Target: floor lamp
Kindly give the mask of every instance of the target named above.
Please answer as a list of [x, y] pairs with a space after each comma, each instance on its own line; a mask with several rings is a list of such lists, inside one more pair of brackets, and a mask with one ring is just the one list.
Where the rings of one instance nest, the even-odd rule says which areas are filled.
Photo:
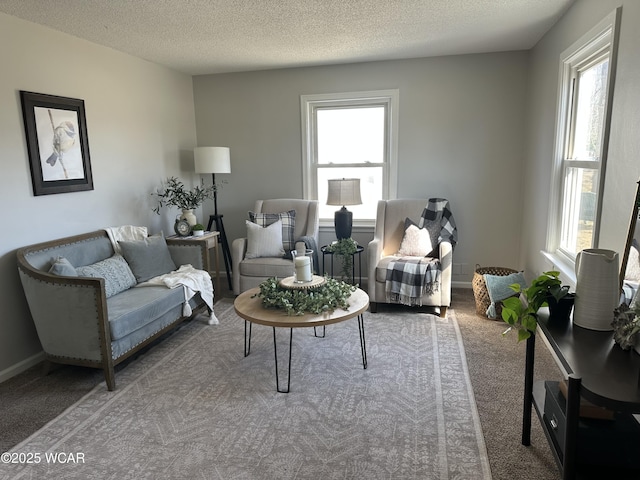
[[358, 205], [362, 204], [360, 189], [360, 178], [342, 179], [332, 179], [328, 180], [328, 192], [327, 205], [333, 205], [337, 206], [342, 205], [341, 209], [336, 211], [334, 217], [334, 223], [337, 240], [351, 237], [352, 227], [352, 213], [346, 209], [346, 205]]
[[229, 288], [232, 289], [231, 272], [231, 256], [228, 242], [223, 223], [223, 215], [218, 213], [217, 200], [217, 190], [215, 177], [216, 173], [231, 173], [230, 160], [230, 149], [227, 147], [196, 147], [194, 151], [194, 161], [196, 173], [203, 174], [212, 174], [212, 179], [214, 187], [214, 215], [210, 215], [207, 230], [211, 231], [211, 227], [215, 221], [217, 229], [220, 233], [224, 261], [228, 280]]

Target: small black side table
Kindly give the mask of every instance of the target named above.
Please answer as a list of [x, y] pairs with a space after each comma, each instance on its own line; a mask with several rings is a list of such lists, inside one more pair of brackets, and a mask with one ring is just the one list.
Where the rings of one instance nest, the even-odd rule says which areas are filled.
[[[351, 283], [355, 286], [355, 256], [358, 255], [359, 274], [359, 278], [358, 285], [362, 285], [362, 275], [361, 254], [365, 248], [359, 244], [356, 251], [352, 255], [352, 276]], [[322, 256], [322, 270], [321, 275], [327, 273], [325, 269], [325, 255], [331, 255], [330, 271], [330, 276], [333, 277], [334, 275], [334, 253], [328, 250], [329, 246], [327, 245], [321, 247]]]

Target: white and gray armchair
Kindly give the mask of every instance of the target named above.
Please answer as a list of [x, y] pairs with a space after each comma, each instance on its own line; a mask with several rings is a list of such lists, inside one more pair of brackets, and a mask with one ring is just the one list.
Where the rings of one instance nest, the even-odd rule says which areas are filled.
[[[370, 308], [373, 313], [377, 310], [377, 303], [400, 303], [408, 305], [422, 305], [439, 307], [441, 317], [445, 317], [451, 302], [451, 289], [453, 248], [457, 240], [457, 229], [449, 208], [449, 202], [443, 199], [396, 199], [378, 201], [374, 238], [368, 245], [368, 292], [370, 299]], [[428, 227], [432, 247], [426, 255], [399, 255], [406, 231], [412, 220], [416, 225]], [[412, 285], [413, 278], [417, 276], [418, 268], [422, 268], [421, 275], [426, 275], [428, 284]]]
[[[284, 278], [293, 275], [293, 261], [286, 251], [295, 248], [312, 248], [316, 257], [315, 265], [317, 266], [317, 250], [319, 227], [319, 218], [318, 201], [314, 200], [290, 199], [257, 200], [253, 212], [263, 227], [267, 225], [280, 213], [284, 222], [283, 237], [285, 244], [282, 254], [278, 253], [264, 255], [259, 252], [253, 254], [251, 258], [247, 258], [247, 250], [250, 245], [247, 237], [235, 239], [232, 244], [233, 293], [237, 295], [258, 285], [265, 280], [272, 277]], [[293, 233], [289, 231], [287, 236], [286, 227], [292, 228]], [[292, 215], [287, 213], [292, 211], [296, 212], [291, 220]], [[287, 241], [293, 244], [287, 246]]]

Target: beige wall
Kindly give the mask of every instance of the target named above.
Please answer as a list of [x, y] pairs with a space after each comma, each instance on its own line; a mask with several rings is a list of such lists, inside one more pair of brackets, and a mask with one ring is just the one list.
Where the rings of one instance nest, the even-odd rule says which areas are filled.
[[[193, 78], [198, 145], [225, 145], [231, 147], [232, 173], [224, 176], [228, 181], [219, 195], [219, 209], [223, 214], [229, 240], [245, 234], [244, 220], [256, 199], [302, 196], [302, 164], [300, 95], [398, 88], [399, 94], [398, 197], [443, 197], [449, 199], [459, 230], [460, 240], [454, 256], [454, 264], [467, 264], [467, 272], [453, 277], [455, 281], [470, 282], [474, 264], [518, 266], [524, 132], [527, 83], [527, 52], [482, 54], [309, 68], [198, 76]], [[356, 232], [355, 238], [363, 244], [373, 237], [371, 229]], [[333, 239], [333, 229], [329, 228], [321, 237], [322, 244]]]
[[[152, 231], [171, 228], [174, 215], [167, 212], [160, 218], [151, 212], [150, 193], [163, 177], [174, 173], [192, 182], [192, 149], [196, 142], [192, 82], [190, 77], [121, 53], [0, 13], [0, 63], [2, 67], [0, 78], [0, 202], [3, 206], [3, 225], [0, 236], [0, 382], [38, 359], [41, 348], [22, 291], [16, 267], [15, 249], [29, 244], [116, 225], [129, 224], [147, 225]], [[19, 90], [24, 90], [83, 99], [85, 104], [94, 186], [93, 191], [42, 196], [33, 196], [23, 127]]]
[[553, 153], [560, 54], [585, 34], [616, 7], [622, 6], [622, 14], [616, 79], [614, 90], [608, 164], [606, 170], [602, 220], [599, 247], [623, 252], [633, 201], [640, 173], [640, 58], [637, 53], [640, 42], [640, 3], [635, 0], [578, 0], [533, 50], [531, 56], [531, 92], [528, 100], [527, 159], [525, 171], [525, 207], [522, 215], [526, 219], [522, 235], [524, 264], [529, 272], [537, 274], [552, 266], [539, 253], [545, 248], [551, 179], [550, 174]]

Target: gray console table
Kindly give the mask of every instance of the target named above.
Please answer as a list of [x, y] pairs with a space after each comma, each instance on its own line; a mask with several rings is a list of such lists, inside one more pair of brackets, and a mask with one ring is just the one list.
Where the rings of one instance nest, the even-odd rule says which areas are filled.
[[[602, 448], [618, 448], [607, 438], [622, 439], [622, 434], [617, 433], [621, 428], [626, 440], [620, 446], [623, 450], [631, 445], [637, 459], [640, 451], [636, 445], [640, 445], [640, 427], [632, 414], [640, 412], [640, 355], [632, 350], [624, 351], [614, 344], [612, 332], [599, 332], [574, 326], [572, 322], [558, 323], [550, 322], [544, 308], [539, 312], [538, 333], [527, 340], [526, 349], [525, 383], [522, 440], [522, 445], [530, 445], [532, 407], [535, 408], [555, 458], [562, 472], [562, 479], [589, 478], [593, 475], [607, 474], [605, 478], [640, 478], [640, 470], [637, 465], [621, 465], [621, 461], [604, 458], [589, 458], [595, 462], [584, 462], [580, 455], [585, 446], [604, 442]], [[544, 335], [568, 376], [567, 396], [564, 411], [566, 415], [564, 427], [565, 431], [563, 445], [559, 444], [555, 425], [545, 414], [545, 381], [534, 382], [534, 363], [535, 341], [537, 335]], [[616, 411], [615, 420], [585, 420], [579, 416], [580, 402], [581, 397], [595, 405]]]

